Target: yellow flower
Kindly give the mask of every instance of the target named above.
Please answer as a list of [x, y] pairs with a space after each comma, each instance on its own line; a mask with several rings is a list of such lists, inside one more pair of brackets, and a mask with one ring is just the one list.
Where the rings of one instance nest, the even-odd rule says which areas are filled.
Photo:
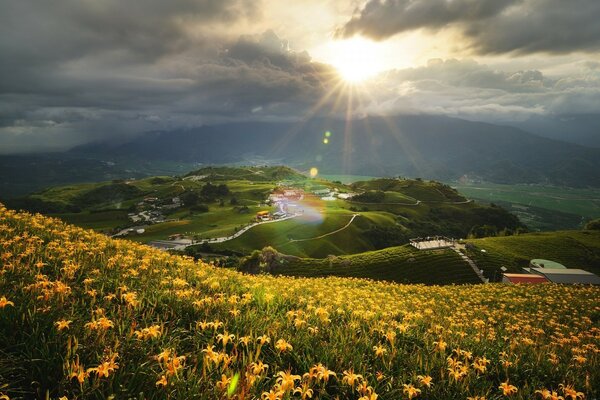
[[373, 393], [369, 393], [360, 397], [359, 400], [376, 400], [378, 399], [378, 395], [376, 393], [372, 392]]
[[440, 352], [445, 352], [447, 345], [447, 343], [441, 339], [439, 341], [435, 341], [434, 344], [434, 350]]
[[562, 389], [565, 399], [569, 399], [573, 400], [584, 399], [585, 397], [584, 393], [576, 391], [573, 385], [566, 385], [566, 386], [562, 384], [558, 386]]
[[280, 384], [280, 391], [286, 392], [294, 388], [296, 380], [300, 380], [302, 378], [298, 375], [293, 375], [290, 370], [284, 372], [282, 371], [278, 372], [276, 381], [279, 386]]
[[355, 374], [352, 368], [348, 370], [344, 370], [343, 373], [342, 383], [349, 385], [349, 386], [353, 387], [363, 379], [363, 376], [359, 374]]
[[156, 386], [159, 387], [159, 386], [166, 387], [168, 383], [167, 379], [165, 375], [162, 375], [160, 379], [156, 382]]
[[251, 337], [249, 336], [244, 336], [239, 338], [239, 343], [245, 345], [243, 346], [248, 347], [250, 340], [251, 342]]
[[564, 397], [559, 395], [556, 391], [551, 391], [547, 389], [543, 388], [543, 389], [534, 391], [536, 394], [540, 394], [541, 398], [545, 400], [564, 400]]
[[313, 390], [309, 388], [308, 384], [304, 383], [301, 387], [297, 387], [293, 392], [295, 394], [300, 394], [301, 398], [304, 400], [312, 398], [313, 394]]
[[403, 384], [403, 393], [407, 395], [409, 399], [411, 399], [417, 397], [421, 393], [421, 389], [416, 388], [411, 384]]
[[162, 334], [162, 330], [160, 325], [154, 325], [149, 327], [138, 330], [134, 332], [138, 339], [146, 340], [150, 339], [154, 339], [160, 337]]
[[6, 297], [4, 296], [3, 295], [0, 299], [0, 309], [4, 308], [7, 306], [14, 306], [14, 304], [12, 301], [8, 301]]
[[417, 378], [418, 379], [421, 386], [431, 387], [432, 383], [432, 377], [428, 375], [422, 376], [424, 375], [418, 375]]
[[168, 361], [170, 358], [171, 351], [170, 349], [166, 349], [156, 356], [157, 361], [159, 362]]
[[261, 396], [261, 400], [281, 400], [283, 396], [285, 393], [277, 389], [273, 390], [273, 389], [268, 392], [263, 392]]
[[109, 319], [105, 317], [104, 317], [99, 318], [99, 319], [85, 324], [85, 327], [91, 330], [101, 330], [99, 329], [107, 330], [110, 328], [114, 327], [114, 323]]
[[229, 378], [224, 374], [222, 374], [221, 378], [216, 384], [217, 389], [218, 389], [221, 391], [225, 391], [230, 383], [232, 379], [233, 378]]
[[387, 353], [387, 349], [382, 346], [378, 345], [373, 347], [374, 352], [376, 357], [382, 357]]
[[115, 361], [117, 354], [114, 354], [109, 361], [102, 362], [101, 364], [96, 367], [92, 368], [88, 368], [87, 373], [96, 373], [98, 377], [109, 377], [110, 373], [114, 372], [115, 370], [119, 368]]
[[292, 345], [285, 340], [284, 339], [280, 339], [276, 342], [275, 346], [278, 351], [283, 352], [289, 351], [293, 350], [293, 349]]
[[235, 339], [235, 335], [227, 333], [226, 331], [222, 334], [218, 334], [216, 338], [217, 338], [217, 342], [222, 342], [224, 348], [225, 347], [226, 347], [228, 342], [232, 341]]
[[504, 396], [510, 396], [518, 392], [518, 389], [514, 386], [509, 384], [508, 381], [504, 381], [499, 387], [499, 388], [503, 393]]
[[269, 337], [265, 335], [262, 335], [257, 338], [257, 341], [261, 346], [265, 344], [266, 343], [270, 343], [270, 339]]
[[585, 364], [587, 360], [587, 358], [580, 355], [576, 355], [572, 358], [576, 363], [581, 364]]
[[259, 375], [263, 373], [268, 369], [268, 365], [263, 363], [262, 361], [257, 361], [259, 362], [254, 362], [249, 365], [251, 372], [255, 375]]
[[55, 324], [57, 326], [57, 330], [61, 331], [69, 328], [69, 325], [73, 322], [70, 320], [58, 320], [60, 321], [56, 321]]

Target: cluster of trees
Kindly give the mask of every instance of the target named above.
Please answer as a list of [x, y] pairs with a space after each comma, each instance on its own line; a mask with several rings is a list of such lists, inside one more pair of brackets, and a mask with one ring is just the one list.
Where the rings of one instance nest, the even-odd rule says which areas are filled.
[[7, 199], [2, 202], [9, 208], [19, 210], [23, 210], [34, 213], [50, 214], [57, 213], [78, 213], [82, 211], [79, 206], [61, 202], [46, 201], [38, 198], [26, 197], [21, 198]]
[[385, 192], [380, 190], [376, 190], [374, 191], [368, 191], [358, 195], [356, 195], [352, 197], [352, 201], [368, 203], [382, 203], [385, 197]]
[[[220, 199], [220, 205], [223, 206], [224, 202], [223, 197], [231, 192], [226, 184], [213, 185], [210, 182], [203, 186], [199, 193], [194, 191], [186, 191], [179, 196], [184, 205], [190, 207], [190, 211], [203, 212], [207, 212], [209, 209], [206, 203], [210, 203]], [[231, 204], [237, 204], [237, 199], [232, 198]]]
[[399, 226], [382, 226], [372, 225], [369, 229], [364, 232], [364, 236], [369, 240], [376, 249], [383, 249], [389, 247], [402, 245], [408, 242], [410, 238], [406, 230], [403, 229]]
[[589, 230], [600, 230], [600, 218], [598, 219], [597, 219], [590, 221], [586, 224], [584, 229]]
[[228, 186], [225, 184], [214, 185], [209, 182], [201, 188], [200, 194], [205, 198], [214, 200], [214, 199], [228, 195], [230, 192]]
[[97, 187], [81, 194], [74, 199], [74, 203], [83, 208], [105, 203], [114, 203], [132, 199], [139, 197], [145, 194], [142, 190], [133, 185], [129, 185], [121, 181], [115, 180], [110, 184]]
[[280, 253], [272, 247], [268, 246], [260, 250], [254, 250], [251, 254], [240, 259], [238, 269], [243, 272], [255, 274], [260, 273], [273, 273], [278, 265], [285, 262], [284, 261]]

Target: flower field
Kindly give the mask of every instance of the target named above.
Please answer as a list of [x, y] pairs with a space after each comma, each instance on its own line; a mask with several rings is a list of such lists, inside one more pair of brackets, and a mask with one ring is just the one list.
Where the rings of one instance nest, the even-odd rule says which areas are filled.
[[126, 241], [116, 240], [42, 216], [11, 212], [0, 206], [0, 398], [187, 399], [422, 399], [591, 399], [600, 397], [600, 288], [552, 285], [510, 286], [499, 284], [452, 286], [401, 285], [353, 278], [301, 278], [246, 275], [155, 250]]

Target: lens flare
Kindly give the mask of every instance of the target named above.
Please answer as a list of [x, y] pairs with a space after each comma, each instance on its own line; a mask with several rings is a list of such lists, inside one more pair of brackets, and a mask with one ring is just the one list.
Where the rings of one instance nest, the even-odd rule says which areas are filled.
[[328, 138], [324, 138], [323, 141], [324, 144], [328, 144], [329, 143], [329, 139]]
[[310, 176], [313, 178], [317, 176], [318, 174], [318, 169], [316, 167], [312, 167], [310, 170]]

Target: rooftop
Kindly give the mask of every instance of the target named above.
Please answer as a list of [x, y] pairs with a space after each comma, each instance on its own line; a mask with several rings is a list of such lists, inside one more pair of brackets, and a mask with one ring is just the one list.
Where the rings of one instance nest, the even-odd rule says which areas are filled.
[[557, 262], [549, 260], [543, 259], [532, 259], [530, 262], [530, 266], [533, 267], [542, 268], [555, 269], [560, 268], [565, 269], [567, 268], [563, 265]]
[[518, 283], [541, 283], [548, 282], [547, 278], [543, 276], [535, 274], [530, 274], [508, 273], [503, 273], [503, 282]]
[[600, 277], [590, 272], [584, 270], [578, 269], [550, 268], [530, 268], [531, 271], [545, 277], [550, 281], [556, 283], [572, 283], [591, 284], [600, 285]]

